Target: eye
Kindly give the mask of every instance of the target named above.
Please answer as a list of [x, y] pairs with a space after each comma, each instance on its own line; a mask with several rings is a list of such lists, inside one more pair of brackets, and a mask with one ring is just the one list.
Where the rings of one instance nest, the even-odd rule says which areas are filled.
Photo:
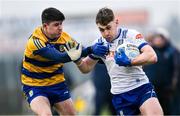
[[106, 29], [109, 30], [111, 29], [111, 26], [107, 26]]
[[59, 26], [61, 24], [59, 23], [55, 23], [54, 26]]
[[104, 32], [104, 29], [103, 28], [99, 28], [100, 32]]

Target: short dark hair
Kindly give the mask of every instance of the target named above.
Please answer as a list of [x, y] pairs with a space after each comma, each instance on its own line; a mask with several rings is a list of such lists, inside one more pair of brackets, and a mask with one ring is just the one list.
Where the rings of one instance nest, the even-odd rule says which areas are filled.
[[55, 8], [49, 7], [51, 8], [45, 8], [47, 9], [43, 10], [41, 17], [42, 21], [42, 23], [48, 23], [54, 21], [64, 21], [65, 19], [65, 18], [64, 14], [57, 9]]
[[98, 24], [98, 23], [102, 25], [106, 25], [110, 22], [114, 20], [114, 14], [112, 10], [106, 7], [102, 8], [101, 8], [97, 14], [96, 17], [96, 24]]

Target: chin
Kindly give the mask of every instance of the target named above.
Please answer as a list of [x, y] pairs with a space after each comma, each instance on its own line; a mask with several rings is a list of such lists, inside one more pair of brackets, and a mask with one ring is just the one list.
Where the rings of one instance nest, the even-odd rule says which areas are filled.
[[61, 35], [61, 34], [59, 34], [55, 36], [57, 37], [55, 38], [59, 38]]
[[111, 42], [112, 39], [110, 38], [105, 38], [107, 42]]

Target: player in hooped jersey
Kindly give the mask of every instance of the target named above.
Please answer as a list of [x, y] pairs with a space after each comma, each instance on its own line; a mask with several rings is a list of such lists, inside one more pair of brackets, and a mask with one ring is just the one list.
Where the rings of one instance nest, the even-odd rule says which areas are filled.
[[[25, 50], [24, 55], [21, 72], [21, 80], [23, 87], [23, 91], [29, 104], [33, 112], [38, 115], [46, 116], [52, 115], [51, 110], [51, 106], [54, 106], [59, 114], [64, 115], [75, 115], [76, 113], [70, 95], [68, 88], [65, 81], [63, 70], [63, 64], [72, 61], [77, 62], [80, 56], [84, 57], [91, 53], [95, 54], [99, 56], [104, 56], [109, 50], [104, 46], [97, 44], [82, 49], [81, 45], [74, 41], [67, 33], [63, 31], [63, 26], [62, 24], [65, 19], [64, 14], [55, 8], [46, 8], [42, 13], [42, 26], [37, 27], [29, 38], [27, 42]], [[72, 45], [72, 49], [68, 49], [71, 47]], [[68, 54], [66, 51], [68, 50]]]
[[[95, 42], [100, 44], [109, 48], [109, 53], [103, 57], [98, 57], [96, 55], [92, 54], [83, 59], [79, 60], [76, 64], [81, 71], [81, 72], [86, 73], [92, 70], [92, 69], [98, 61], [99, 58], [103, 60], [106, 66], [111, 79], [111, 92], [113, 95], [112, 101], [118, 115], [136, 115], [140, 114], [145, 115], [163, 115], [163, 112], [155, 93], [154, 89], [152, 85], [149, 81], [146, 75], [142, 69], [142, 65], [153, 63], [157, 63], [157, 57], [152, 47], [148, 45], [141, 34], [135, 30], [120, 28], [118, 28], [118, 21], [115, 17], [112, 10], [108, 8], [103, 8], [99, 10], [99, 11], [96, 17], [96, 23], [101, 33], [102, 37], [99, 39], [95, 40]], [[135, 59], [131, 60], [123, 53], [125, 51], [122, 51], [122, 55], [118, 55], [115, 51], [118, 45], [124, 42], [128, 42], [138, 47], [141, 53]]]

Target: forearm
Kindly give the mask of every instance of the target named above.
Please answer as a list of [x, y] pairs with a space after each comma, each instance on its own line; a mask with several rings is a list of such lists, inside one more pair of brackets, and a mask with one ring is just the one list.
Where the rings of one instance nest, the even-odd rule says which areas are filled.
[[94, 60], [90, 58], [89, 57], [88, 55], [86, 58], [82, 59], [77, 62], [76, 63], [77, 66], [82, 73], [87, 73], [91, 71], [94, 67], [98, 61], [99, 60]]
[[157, 57], [155, 53], [153, 52], [146, 52], [141, 54], [131, 61], [131, 65], [134, 66], [143, 65], [156, 63], [157, 61]]
[[157, 61], [157, 56], [155, 52], [151, 46], [147, 45], [143, 46], [145, 47], [142, 47], [140, 51], [141, 51], [141, 54], [131, 61], [131, 65], [134, 66], [143, 65], [156, 63]]

